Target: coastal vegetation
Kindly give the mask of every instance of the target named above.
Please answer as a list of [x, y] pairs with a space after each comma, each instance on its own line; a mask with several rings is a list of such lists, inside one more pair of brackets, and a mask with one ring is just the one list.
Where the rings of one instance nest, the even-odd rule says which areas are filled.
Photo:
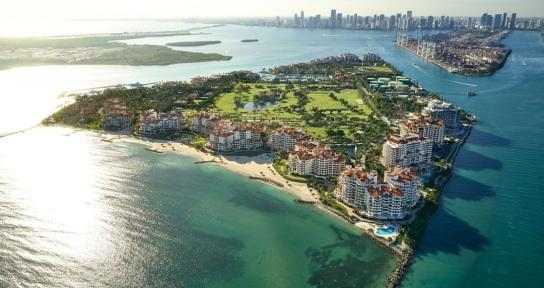
[[213, 53], [205, 53], [181, 51], [174, 50], [164, 46], [152, 45], [129, 45], [121, 41], [143, 38], [191, 35], [191, 31], [167, 31], [165, 32], [131, 33], [123, 33], [100, 35], [91, 35], [59, 37], [6, 38], [0, 38], [0, 69], [18, 66], [55, 64], [74, 65], [167, 65], [181, 63], [230, 60], [231, 57]]
[[217, 95], [230, 90], [234, 87], [233, 83], [254, 81], [255, 75], [249, 72], [232, 72], [201, 83], [175, 82], [166, 82], [154, 85], [150, 87], [140, 86], [135, 88], [122, 86], [78, 95], [75, 96], [73, 104], [64, 107], [52, 115], [46, 122], [59, 123], [84, 128], [95, 129], [101, 126], [97, 124], [105, 117], [104, 107], [108, 100], [116, 100], [123, 104], [130, 115], [133, 127], [137, 127], [139, 117], [144, 112], [151, 109], [161, 112], [170, 111], [178, 109], [204, 109], [212, 104], [211, 100]]
[[[259, 74], [247, 71], [239, 71], [207, 77], [197, 77], [188, 82], [164, 82], [148, 87], [141, 86], [133, 88], [119, 87], [77, 96], [72, 104], [65, 107], [47, 119], [45, 123], [58, 123], [91, 129], [101, 129], [107, 115], [107, 103], [121, 104], [130, 118], [132, 133], [138, 135], [138, 128], [149, 110], [161, 113], [182, 112], [186, 127], [184, 142], [202, 151], [209, 151], [212, 137], [206, 138], [200, 130], [190, 129], [191, 122], [203, 115], [212, 115], [218, 118], [205, 118], [215, 123], [244, 123], [236, 127], [258, 126], [259, 130], [248, 130], [261, 141], [277, 128], [284, 127], [295, 129], [319, 144], [326, 145], [328, 150], [346, 160], [347, 165], [359, 166], [368, 171], [373, 171], [383, 179], [386, 169], [380, 160], [384, 143], [389, 135], [398, 130], [398, 123], [406, 119], [409, 114], [420, 113], [427, 104], [436, 100], [438, 96], [424, 89], [392, 66], [380, 59], [369, 63], [361, 61], [352, 55], [344, 55], [339, 57], [329, 57], [308, 62], [276, 67]], [[434, 154], [434, 163], [429, 162], [432, 173], [425, 187], [420, 191], [423, 199], [411, 213], [418, 213], [402, 227], [396, 240], [380, 240], [399, 255], [400, 268], [394, 273], [403, 274], [424, 231], [427, 223], [438, 207], [441, 188], [448, 178], [457, 152], [470, 132], [470, 114], [461, 111], [461, 120], [468, 128], [462, 128], [464, 135], [460, 140], [442, 146], [441, 153]], [[337, 200], [338, 175], [316, 175], [291, 169], [292, 154], [285, 152], [274, 152], [273, 168], [284, 180], [306, 184], [328, 210], [350, 221], [364, 221], [364, 216]], [[221, 138], [234, 137], [234, 133], [217, 131]], [[277, 183], [262, 176], [253, 178], [272, 183]], [[395, 275], [392, 282], [393, 287], [402, 277]], [[262, 150], [242, 151], [242, 153], [262, 153]], [[291, 186], [287, 181], [279, 187]]]
[[438, 208], [440, 196], [440, 189], [436, 187], [430, 186], [425, 186], [423, 190], [424, 203], [422, 208], [418, 211], [417, 216], [412, 222], [408, 224], [403, 227], [399, 236], [396, 240], [400, 243], [404, 243], [413, 249], [417, 248], [417, 244], [423, 235], [427, 226], [427, 224], [430, 219], [434, 214]]
[[[233, 119], [245, 121], [259, 121], [288, 123], [293, 126], [302, 128], [309, 134], [319, 139], [335, 142], [341, 138], [333, 137], [334, 131], [343, 131], [347, 141], [352, 141], [359, 130], [359, 124], [366, 122], [371, 112], [370, 108], [362, 102], [356, 89], [331, 89], [327, 87], [310, 85], [260, 84], [250, 84], [235, 87], [235, 92], [222, 93], [215, 99], [214, 110], [224, 116]], [[322, 125], [328, 122], [331, 126]], [[329, 127], [335, 127], [331, 131]], [[250, 103], [251, 109], [247, 108]]]

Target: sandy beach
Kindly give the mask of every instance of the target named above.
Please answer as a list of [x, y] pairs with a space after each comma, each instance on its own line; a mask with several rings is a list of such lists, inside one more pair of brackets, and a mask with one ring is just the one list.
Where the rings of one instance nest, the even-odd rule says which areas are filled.
[[256, 156], [240, 156], [222, 155], [216, 156], [196, 149], [190, 146], [177, 142], [170, 141], [152, 140], [141, 139], [128, 136], [110, 135], [102, 137], [107, 141], [114, 141], [118, 140], [122, 141], [147, 145], [149, 150], [159, 153], [174, 153], [194, 158], [198, 162], [208, 162], [201, 165], [219, 165], [231, 171], [254, 179], [273, 186], [290, 193], [298, 199], [305, 202], [314, 203], [318, 203], [318, 195], [316, 191], [312, 191], [306, 184], [289, 181], [284, 178], [275, 171], [272, 165], [272, 157], [268, 154], [263, 154]]
[[[307, 203], [313, 203], [315, 207], [332, 216], [349, 222], [345, 217], [319, 201], [319, 194], [311, 189], [304, 183], [300, 183], [289, 181], [284, 178], [275, 171], [272, 165], [272, 157], [268, 154], [262, 154], [258, 156], [249, 156], [213, 155], [196, 149], [183, 143], [163, 140], [137, 138], [132, 136], [106, 133], [101, 134], [103, 141], [111, 142], [120, 141], [145, 145], [148, 150], [158, 153], [173, 153], [194, 158], [195, 162], [201, 162], [201, 165], [219, 165], [233, 172], [252, 178], [257, 181], [273, 186], [292, 195], [297, 199]], [[364, 234], [369, 234], [371, 238], [375, 238], [372, 232], [369, 232], [369, 228], [375, 227], [369, 223], [360, 222], [359, 225], [353, 225]], [[355, 215], [351, 207], [345, 206], [351, 215]], [[267, 179], [270, 181], [263, 181], [259, 179]], [[384, 244], [382, 240], [380, 243]]]

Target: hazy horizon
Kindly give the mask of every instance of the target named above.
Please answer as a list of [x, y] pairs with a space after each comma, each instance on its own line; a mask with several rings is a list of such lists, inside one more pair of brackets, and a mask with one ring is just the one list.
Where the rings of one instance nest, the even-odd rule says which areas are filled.
[[374, 1], [366, 0], [339, 0], [335, 1], [313, 0], [277, 0], [273, 2], [267, 1], [236, 0], [228, 1], [202, 0], [187, 0], [182, 2], [173, 0], [157, 0], [145, 3], [135, 3], [129, 0], [116, 0], [115, 2], [106, 0], [85, 1], [79, 0], [51, 0], [47, 1], [25, 0], [7, 0], [0, 12], [0, 18], [7, 20], [74, 19], [106, 19], [110, 20], [121, 19], [177, 19], [200, 18], [241, 18], [264, 17], [289, 17], [303, 9], [308, 16], [318, 14], [326, 16], [332, 8], [346, 14], [358, 13], [360, 15], [389, 14], [404, 13], [408, 10], [412, 10], [415, 16], [438, 15], [463, 16], [478, 16], [485, 12], [491, 13], [516, 12], [521, 17], [544, 17], [544, 1], [538, 0], [476, 0], [472, 1], [464, 0], [443, 2], [438, 5], [432, 0], [409, 1], [395, 0]]

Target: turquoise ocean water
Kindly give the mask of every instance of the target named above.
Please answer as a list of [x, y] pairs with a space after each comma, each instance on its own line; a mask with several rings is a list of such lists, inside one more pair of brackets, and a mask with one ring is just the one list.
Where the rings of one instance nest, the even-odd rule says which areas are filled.
[[[164, 287], [379, 287], [394, 264], [390, 254], [370, 241], [356, 236], [356, 231], [337, 220], [314, 210], [294, 204], [289, 196], [279, 191], [215, 167], [193, 165], [191, 159], [173, 155], [152, 154], [139, 145], [126, 143], [106, 144], [90, 133], [62, 128], [36, 128], [0, 138], [0, 280], [1, 286], [88, 287], [90, 283], [105, 287], [155, 286]], [[544, 44], [539, 34], [515, 32], [504, 42], [514, 50], [504, 68], [491, 77], [478, 78], [452, 75], [393, 46], [393, 34], [374, 32], [282, 29], [227, 26], [209, 29], [207, 35], [141, 39], [130, 42], [159, 44], [185, 40], [222, 40], [222, 44], [191, 49], [197, 51], [217, 52], [234, 56], [233, 61], [152, 67], [94, 66], [58, 66], [28, 67], [0, 71], [0, 136], [33, 126], [63, 102], [57, 96], [65, 91], [123, 83], [186, 79], [191, 77], [240, 69], [258, 70], [267, 67], [346, 52], [359, 53], [376, 52], [431, 90], [478, 116], [480, 121], [458, 158], [454, 175], [445, 190], [440, 210], [430, 223], [404, 287], [537, 287], [543, 282], [544, 229], [542, 223], [544, 156]], [[170, 22], [131, 23], [129, 27], [144, 27], [148, 30], [170, 29], [178, 24]], [[239, 43], [244, 38], [259, 38], [258, 43]], [[470, 88], [480, 95], [469, 99], [466, 95]], [[118, 23], [116, 33], [129, 29]]]

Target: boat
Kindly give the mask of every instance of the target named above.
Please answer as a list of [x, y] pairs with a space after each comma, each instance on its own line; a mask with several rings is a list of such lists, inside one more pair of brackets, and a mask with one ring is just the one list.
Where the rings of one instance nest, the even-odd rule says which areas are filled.
[[469, 90], [468, 92], [468, 96], [473, 97], [471, 96], [475, 96], [478, 94], [473, 90]]

